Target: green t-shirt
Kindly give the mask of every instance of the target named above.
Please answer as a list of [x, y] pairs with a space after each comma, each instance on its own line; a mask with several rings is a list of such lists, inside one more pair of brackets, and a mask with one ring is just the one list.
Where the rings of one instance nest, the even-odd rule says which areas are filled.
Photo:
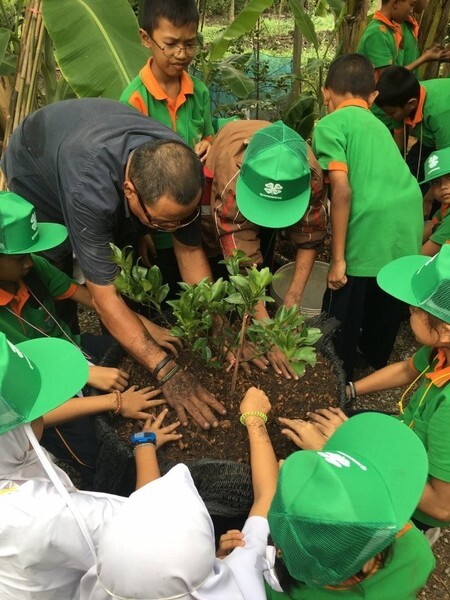
[[[31, 294], [22, 308], [20, 315], [24, 320], [20, 320], [15, 314], [11, 314], [5, 305], [0, 305], [0, 329], [12, 343], [16, 344], [27, 340], [46, 336], [67, 339], [55, 322], [55, 318], [70, 339], [72, 339], [79, 346], [80, 342], [79, 336], [73, 334], [65, 323], [57, 316], [54, 299], [66, 293], [75, 282], [64, 273], [50, 264], [46, 259], [32, 254], [34, 266], [31, 272], [24, 279], [25, 283], [33, 292], [45, 309], [41, 307]], [[25, 320], [44, 332], [43, 334], [27, 324]], [[54, 317], [53, 319], [48, 313]]]
[[[404, 65], [403, 47], [398, 46], [396, 42], [394, 28], [384, 22], [374, 18], [372, 20], [363, 32], [358, 45], [357, 52], [367, 57], [375, 69], [387, 67], [391, 65]], [[371, 108], [372, 113], [391, 130], [393, 129], [392, 120], [374, 103]]]
[[350, 588], [339, 589], [312, 588], [304, 586], [299, 586], [291, 590], [290, 594], [275, 592], [266, 583], [266, 594], [268, 600], [362, 600], [412, 600], [416, 598], [417, 593], [425, 584], [435, 565], [435, 560], [426, 537], [416, 528], [413, 526], [394, 541], [392, 556], [387, 562], [384, 567], [378, 570], [371, 576]]
[[411, 134], [426, 145], [438, 149], [445, 148], [450, 146], [450, 78], [442, 78], [424, 81], [421, 84], [426, 91], [425, 101], [423, 107], [423, 119], [411, 130]]
[[[418, 44], [416, 39], [414, 35], [412, 26], [407, 22], [402, 23], [403, 41], [403, 67], [413, 63], [419, 58], [420, 54]], [[417, 68], [412, 71], [419, 79], [419, 69]]]
[[[427, 451], [429, 463], [429, 475], [446, 482], [450, 482], [450, 382], [439, 387], [433, 383], [430, 387], [431, 380], [423, 375], [419, 389], [415, 392], [400, 419], [416, 433], [423, 443]], [[432, 373], [437, 363], [437, 358], [431, 359], [432, 349], [424, 346], [413, 356], [413, 365], [418, 372]], [[417, 509], [413, 516], [418, 520], [433, 527], [438, 526], [446, 526], [450, 523], [436, 520]], [[448, 366], [442, 370], [442, 375], [449, 368]]]
[[388, 130], [363, 106], [364, 102], [355, 98], [336, 110], [319, 121], [313, 135], [313, 150], [323, 170], [347, 170], [351, 192], [351, 203], [346, 242], [345, 256], [348, 275], [375, 277], [383, 266], [401, 256], [420, 254], [423, 229], [422, 196], [417, 182], [411, 174]]
[[446, 205], [437, 210], [432, 219], [433, 223], [433, 230], [431, 235], [429, 239], [437, 244], [442, 245], [446, 243], [450, 240], [450, 211], [448, 205]]

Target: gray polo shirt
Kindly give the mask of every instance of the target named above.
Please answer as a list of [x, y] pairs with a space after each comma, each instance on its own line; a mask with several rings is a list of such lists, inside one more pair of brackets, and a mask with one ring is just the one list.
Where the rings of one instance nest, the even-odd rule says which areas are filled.
[[[143, 225], [129, 212], [123, 191], [125, 168], [130, 152], [142, 144], [158, 139], [182, 141], [174, 132], [158, 122], [121, 103], [106, 99], [95, 98], [70, 100], [49, 105], [28, 116], [13, 133], [1, 164], [11, 190], [22, 196], [35, 206], [38, 220], [62, 223], [68, 227], [70, 244], [77, 257], [85, 277], [91, 282], [102, 285], [112, 282], [118, 269], [111, 261], [110, 241], [122, 246], [143, 234]], [[199, 221], [174, 233], [181, 243], [194, 246], [202, 244]], [[67, 246], [58, 247], [55, 259], [63, 258], [71, 248]]]

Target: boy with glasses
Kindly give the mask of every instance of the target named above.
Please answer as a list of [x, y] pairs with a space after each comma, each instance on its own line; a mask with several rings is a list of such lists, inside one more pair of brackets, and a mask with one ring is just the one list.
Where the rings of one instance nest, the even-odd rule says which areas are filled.
[[[144, 114], [157, 120], [175, 131], [198, 155], [204, 163], [209, 151], [213, 130], [211, 118], [209, 92], [203, 82], [187, 73], [187, 69], [197, 51], [197, 29], [199, 21], [199, 14], [194, 0], [147, 0], [143, 6], [140, 34], [143, 44], [152, 51], [152, 56], [137, 76], [122, 93], [120, 101], [135, 108]], [[152, 262], [160, 265], [164, 269], [165, 280], [176, 290], [176, 282], [180, 280], [178, 272], [168, 273], [168, 265], [174, 265], [171, 237], [162, 231], [156, 231], [146, 237], [145, 242], [140, 248], [144, 263], [150, 265], [149, 253], [154, 256]]]

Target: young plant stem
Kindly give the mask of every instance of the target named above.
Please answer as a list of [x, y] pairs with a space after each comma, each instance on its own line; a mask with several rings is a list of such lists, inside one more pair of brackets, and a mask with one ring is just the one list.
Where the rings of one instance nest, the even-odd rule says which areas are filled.
[[249, 316], [249, 313], [246, 311], [243, 317], [242, 322], [239, 341], [239, 345], [236, 353], [234, 369], [232, 380], [231, 389], [231, 394], [234, 395], [236, 388], [239, 365], [244, 343], [247, 324]]

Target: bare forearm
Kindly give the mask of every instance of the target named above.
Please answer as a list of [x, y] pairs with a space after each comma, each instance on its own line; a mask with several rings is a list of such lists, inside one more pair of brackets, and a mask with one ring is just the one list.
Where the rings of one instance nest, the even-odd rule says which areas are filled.
[[332, 186], [331, 211], [330, 210], [332, 234], [332, 261], [345, 260], [345, 253], [346, 241], [351, 202], [351, 192], [350, 187], [346, 186], [342, 187]]
[[77, 290], [70, 299], [85, 306], [89, 308], [94, 308], [92, 297], [87, 287], [83, 285], [78, 285]]
[[296, 256], [294, 277], [284, 300], [284, 305], [289, 308], [293, 306], [300, 306], [301, 299], [307, 282], [311, 273], [317, 253], [315, 249], [298, 249]]
[[116, 409], [115, 394], [104, 394], [104, 395], [89, 397], [78, 397], [72, 398], [60, 406], [44, 415], [44, 427], [50, 427], [57, 426], [80, 417], [88, 416]]
[[253, 488], [254, 494], [254, 503], [249, 515], [255, 515], [266, 516], [276, 488], [278, 473], [278, 465], [271, 441], [264, 423], [260, 417], [247, 416], [246, 423], [249, 437]]
[[[434, 478], [430, 478], [430, 480], [426, 485], [420, 501], [418, 507], [423, 512], [435, 519], [442, 521], [450, 521], [450, 501], [449, 492], [442, 494], [439, 488], [445, 487], [450, 488], [450, 483], [443, 482]], [[437, 490], [434, 484], [437, 484]]]
[[160, 473], [156, 450], [153, 446], [137, 446], [135, 450], [136, 474], [136, 490], [142, 487], [148, 483], [160, 477]]
[[193, 247], [180, 244], [173, 236], [173, 246], [181, 276], [183, 281], [189, 285], [193, 285], [200, 282], [202, 279], [207, 278], [213, 279], [210, 266], [202, 247]]
[[417, 375], [410, 365], [408, 361], [404, 361], [395, 363], [381, 369], [354, 383], [357, 395], [362, 395], [374, 392], [391, 389], [407, 385], [413, 381]]

